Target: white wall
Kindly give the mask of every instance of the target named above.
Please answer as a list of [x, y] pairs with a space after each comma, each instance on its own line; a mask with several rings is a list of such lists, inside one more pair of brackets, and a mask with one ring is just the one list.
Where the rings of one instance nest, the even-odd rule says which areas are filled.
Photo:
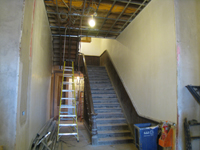
[[[177, 59], [178, 81], [178, 120], [179, 124], [178, 126], [179, 130], [178, 139], [178, 149], [184, 149], [185, 145], [184, 134], [183, 121], [186, 116], [188, 120], [195, 119], [200, 121], [200, 106], [186, 88], [185, 86], [190, 84], [193, 85], [200, 85], [200, 28], [200, 0], [192, 0], [188, 1], [184, 0], [175, 0], [176, 27], [176, 34], [177, 40], [176, 38], [177, 46]], [[194, 150], [200, 149], [199, 140], [193, 140], [192, 145]], [[193, 127], [195, 129], [196, 135], [200, 134], [200, 133], [197, 133], [198, 129]]]
[[147, 6], [135, 19], [121, 34], [116, 40], [102, 40], [102, 49], [108, 51], [119, 75], [139, 115], [156, 120], [165, 120], [177, 122], [177, 108], [176, 85], [176, 59], [175, 38], [174, 5], [173, 0], [164, 1], [162, 0], [152, 0]]
[[80, 52], [85, 54], [86, 55], [98, 56], [102, 54], [103, 50], [101, 48], [101, 40], [103, 39], [97, 38], [92, 38], [91, 43], [81, 42]]

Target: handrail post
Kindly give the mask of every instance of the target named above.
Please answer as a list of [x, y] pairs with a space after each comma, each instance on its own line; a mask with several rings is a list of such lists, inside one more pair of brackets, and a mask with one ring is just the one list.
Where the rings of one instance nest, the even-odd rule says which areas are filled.
[[90, 127], [92, 127], [91, 132], [91, 139], [92, 145], [97, 145], [98, 143], [97, 129], [96, 119], [97, 115], [98, 114], [91, 114], [91, 122], [92, 126]]

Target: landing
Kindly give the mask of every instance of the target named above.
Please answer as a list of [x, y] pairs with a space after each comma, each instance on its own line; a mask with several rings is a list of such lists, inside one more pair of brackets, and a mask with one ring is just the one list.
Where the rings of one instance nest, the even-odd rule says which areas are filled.
[[94, 146], [90, 145], [90, 140], [87, 131], [82, 123], [79, 122], [78, 124], [79, 128], [79, 136], [80, 140], [81, 141], [77, 142], [75, 137], [71, 136], [61, 137], [59, 140], [63, 142], [59, 142], [59, 146], [58, 150], [137, 150], [137, 149], [134, 144], [120, 144], [112, 145], [98, 146]]

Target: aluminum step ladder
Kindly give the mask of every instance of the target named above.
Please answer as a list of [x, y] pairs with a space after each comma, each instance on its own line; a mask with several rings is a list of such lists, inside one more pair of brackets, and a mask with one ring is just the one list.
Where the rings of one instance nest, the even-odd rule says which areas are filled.
[[[75, 88], [74, 77], [74, 62], [70, 60], [67, 60], [72, 63], [72, 67], [66, 66], [66, 61], [64, 61], [63, 72], [61, 89], [60, 104], [59, 110], [58, 127], [57, 141], [59, 141], [59, 138], [62, 136], [75, 136], [78, 142], [79, 142], [78, 126], [77, 119], [76, 100]], [[71, 132], [61, 132], [61, 128], [66, 128], [62, 130], [64, 130], [67, 128], [68, 128], [67, 130], [69, 131], [69, 128]], [[70, 123], [66, 121], [64, 121], [61, 123], [62, 120], [73, 120], [73, 123]], [[73, 114], [71, 114], [69, 113], [69, 109], [72, 109]], [[64, 94], [62, 93], [67, 93], [67, 97], [63, 97]], [[72, 85], [72, 89], [69, 89], [69, 85]], [[72, 95], [72, 97], [69, 97], [69, 93], [73, 94]], [[72, 79], [72, 82], [66, 80], [68, 79]], [[70, 101], [72, 101], [72, 105], [69, 105]], [[67, 72], [69, 73], [64, 73]], [[67, 102], [67, 106], [66, 104]]]

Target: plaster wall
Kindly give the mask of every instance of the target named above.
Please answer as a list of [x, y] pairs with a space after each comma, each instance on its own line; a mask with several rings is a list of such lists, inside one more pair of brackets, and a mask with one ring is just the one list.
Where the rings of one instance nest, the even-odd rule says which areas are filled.
[[17, 118], [16, 139], [16, 149], [28, 149], [29, 143], [29, 124], [30, 116], [29, 118], [30, 111], [29, 107], [30, 103], [30, 76], [31, 60], [29, 56], [30, 48], [31, 30], [33, 10], [34, 4], [33, 6], [34, 2], [33, 0], [26, 0], [24, 4], [24, 15], [22, 29], [21, 47], [20, 52], [19, 74], [18, 94], [17, 109]]
[[101, 48], [101, 43], [102, 39], [98, 38], [92, 38], [91, 43], [81, 42], [80, 52], [85, 54], [85, 55], [100, 56], [102, 54], [103, 50]]
[[31, 58], [32, 56], [31, 72], [30, 101], [30, 117], [29, 136], [29, 140], [33, 140], [33, 139], [36, 135], [36, 134], [44, 125], [49, 118], [50, 120], [50, 95], [51, 81], [52, 59], [52, 54], [53, 50], [52, 43], [51, 31], [49, 25], [47, 16], [46, 11], [43, 0], [36, 0], [35, 9], [35, 13], [33, 29], [32, 48], [32, 53]]
[[176, 81], [176, 58], [175, 27], [174, 0], [169, 0], [165, 1], [161, 0], [152, 0], [147, 6], [135, 19], [120, 35], [116, 40], [110, 40], [106, 39], [102, 40], [102, 44], [101, 48], [104, 50], [108, 50], [109, 54], [124, 85], [139, 115], [155, 120], [167, 120], [177, 123], [177, 110]]
[[15, 149], [16, 130], [17, 104], [18, 83], [18, 79], [19, 71], [18, 73], [19, 63], [19, 53], [20, 49], [21, 31], [21, 27], [23, 15], [23, 0], [16, 0], [14, 1], [8, 0], [4, 1], [1, 1], [0, 10], [0, 86], [0, 121], [1, 119], [0, 128], [0, 145], [3, 145], [4, 150], [11, 150]]
[[[189, 120], [195, 119], [200, 121], [200, 106], [190, 93], [185, 86], [190, 84], [193, 85], [199, 85], [200, 83], [200, 41], [200, 12], [200, 0], [189, 0], [191, 1], [183, 0], [175, 0], [176, 35], [177, 39], [176, 38], [177, 48], [177, 60], [178, 82], [178, 130], [179, 128], [178, 135], [178, 149], [184, 149], [185, 145], [184, 134], [183, 122], [185, 117]], [[199, 140], [194, 140], [192, 143], [193, 149], [200, 149]], [[195, 133], [191, 133], [193, 134], [200, 135], [198, 128], [192, 128], [195, 129]]]
[[17, 127], [16, 150], [26, 150], [30, 148], [32, 141], [38, 132], [49, 118], [50, 112], [50, 105], [49, 107], [50, 99], [50, 86], [52, 63], [52, 45], [51, 32], [49, 26], [46, 12], [43, 0], [25, 0], [24, 18], [23, 22], [22, 33], [21, 47], [20, 56], [19, 79], [18, 101], [17, 116]]

